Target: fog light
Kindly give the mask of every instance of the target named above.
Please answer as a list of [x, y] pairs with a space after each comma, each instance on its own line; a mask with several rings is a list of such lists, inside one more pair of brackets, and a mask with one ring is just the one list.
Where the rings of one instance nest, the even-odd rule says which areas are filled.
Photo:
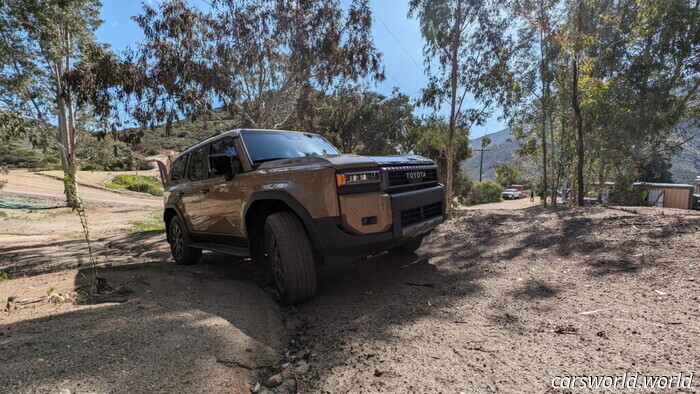
[[361, 220], [362, 225], [365, 226], [370, 225], [377, 224], [377, 218], [376, 216], [372, 216], [370, 217], [363, 217]]

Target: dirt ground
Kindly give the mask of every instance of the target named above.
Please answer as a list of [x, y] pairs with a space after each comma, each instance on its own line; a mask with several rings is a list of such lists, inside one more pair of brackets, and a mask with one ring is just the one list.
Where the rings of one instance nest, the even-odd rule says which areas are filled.
[[[13, 308], [0, 314], [0, 392], [249, 392], [257, 387], [262, 392], [547, 392], [555, 375], [673, 374], [700, 372], [700, 257], [700, 212], [647, 208], [593, 208], [552, 211], [530, 205], [506, 210], [523, 199], [490, 208], [464, 211], [429, 235], [415, 255], [404, 257], [384, 254], [365, 259], [327, 278], [316, 298], [295, 307], [279, 305], [263, 268], [223, 255], [205, 253], [201, 264], [185, 267], [172, 264], [163, 231], [129, 232], [129, 222], [159, 213], [150, 203], [132, 204], [97, 197], [89, 206], [101, 274], [115, 290], [113, 295], [89, 305], [47, 301], [49, 294], [68, 295], [91, 278], [78, 221], [69, 211], [0, 211], [0, 269], [10, 278], [0, 283], [0, 301], [16, 295]], [[279, 387], [269, 389], [260, 384], [283, 369], [291, 372]]]

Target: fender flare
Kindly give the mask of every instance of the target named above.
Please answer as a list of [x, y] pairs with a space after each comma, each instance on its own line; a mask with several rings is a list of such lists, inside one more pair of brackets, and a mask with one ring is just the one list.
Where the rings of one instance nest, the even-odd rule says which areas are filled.
[[[247, 217], [248, 211], [255, 201], [264, 200], [277, 200], [281, 201], [291, 208], [291, 209], [301, 220], [311, 239], [313, 249], [318, 250], [323, 250], [323, 244], [322, 239], [311, 216], [304, 206], [295, 198], [287, 192], [282, 190], [265, 190], [254, 192], [249, 199], [243, 214], [243, 223]], [[246, 229], [246, 236], [247, 234], [247, 227]]]
[[184, 220], [184, 216], [179, 208], [176, 204], [172, 203], [166, 203], [164, 207], [163, 214], [163, 218], [165, 223], [166, 231], [166, 240], [170, 241], [169, 240], [169, 223], [165, 221], [165, 213], [168, 209], [172, 209], [175, 211], [176, 215], [180, 217], [182, 221], [185, 226], [187, 231], [191, 233], [191, 232], [185, 219]]

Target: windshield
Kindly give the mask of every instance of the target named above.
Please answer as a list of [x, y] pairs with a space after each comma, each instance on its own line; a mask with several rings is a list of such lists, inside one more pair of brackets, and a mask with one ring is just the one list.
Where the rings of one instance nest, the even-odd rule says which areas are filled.
[[503, 192], [514, 192], [517, 190], [513, 189], [507, 189]]
[[259, 163], [270, 160], [321, 155], [336, 155], [341, 153], [322, 137], [316, 134], [296, 132], [274, 131], [256, 131], [242, 130], [241, 136], [253, 163]]

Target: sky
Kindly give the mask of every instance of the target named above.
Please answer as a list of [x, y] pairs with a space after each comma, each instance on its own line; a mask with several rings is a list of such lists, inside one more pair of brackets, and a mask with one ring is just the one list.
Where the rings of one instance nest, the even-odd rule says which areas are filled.
[[[383, 53], [386, 80], [377, 84], [374, 89], [381, 93], [389, 95], [394, 87], [398, 87], [400, 91], [415, 99], [420, 97], [420, 91], [427, 85], [427, 78], [424, 72], [422, 48], [423, 44], [418, 21], [408, 17], [408, 0], [369, 0], [374, 15], [373, 34], [376, 48]], [[140, 13], [144, 2], [152, 4], [159, 0], [103, 0], [101, 15], [104, 22], [97, 32], [98, 40], [110, 44], [115, 51], [119, 52], [139, 41], [142, 36], [141, 31], [131, 17]], [[469, 138], [474, 138], [501, 130], [505, 127], [497, 118], [488, 120], [484, 126], [474, 126]], [[206, 7], [204, 0], [189, 0], [194, 5]], [[443, 108], [440, 112], [447, 115], [449, 109]], [[423, 109], [418, 113], [425, 113], [429, 110]]]

